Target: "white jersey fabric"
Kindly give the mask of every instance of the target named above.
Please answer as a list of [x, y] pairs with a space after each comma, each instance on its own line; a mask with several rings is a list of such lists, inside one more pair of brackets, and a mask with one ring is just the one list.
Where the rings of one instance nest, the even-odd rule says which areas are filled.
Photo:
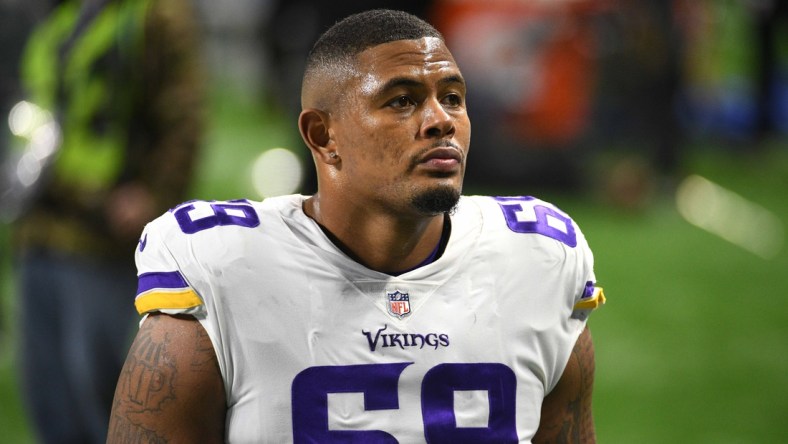
[[227, 396], [226, 440], [233, 443], [344, 442], [441, 443], [530, 442], [538, 426], [542, 399], [557, 384], [589, 312], [604, 298], [594, 286], [593, 257], [581, 232], [568, 216], [550, 204], [530, 197], [463, 197], [451, 219], [451, 235], [443, 254], [434, 262], [395, 277], [371, 270], [348, 258], [302, 210], [305, 196], [291, 195], [254, 202], [244, 200], [220, 202], [188, 201], [148, 224], [135, 254], [140, 278], [136, 305], [139, 312], [190, 313], [199, 320], [213, 341]]

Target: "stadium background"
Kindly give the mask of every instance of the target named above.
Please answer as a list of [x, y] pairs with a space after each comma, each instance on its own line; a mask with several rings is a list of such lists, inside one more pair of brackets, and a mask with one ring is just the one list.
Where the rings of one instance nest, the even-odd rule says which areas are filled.
[[[639, 110], [658, 107], [660, 78], [669, 78], [672, 71], [659, 37], [674, 38], [660, 26], [658, 2], [641, 0], [628, 8], [616, 2], [572, 2], [605, 6], [562, 12], [564, 20], [573, 13], [580, 23], [593, 23], [598, 45], [582, 63], [595, 74], [593, 83], [576, 94], [587, 94], [588, 103], [573, 101], [572, 107], [587, 107], [579, 125], [559, 132], [576, 131], [570, 140], [558, 138], [546, 126], [531, 128], [540, 143], [522, 142], [521, 162], [527, 170], [511, 173], [515, 179], [493, 182], [492, 177], [508, 177], [502, 162], [476, 168], [469, 177], [466, 193], [533, 194], [554, 202], [578, 220], [595, 252], [597, 275], [610, 300], [590, 321], [597, 351], [597, 374], [594, 405], [599, 443], [775, 443], [788, 442], [788, 348], [788, 311], [786, 307], [788, 260], [785, 235], [788, 216], [788, 33], [784, 19], [778, 27], [771, 130], [759, 128], [756, 115], [758, 45], [751, 6], [770, 2], [722, 0], [687, 2], [697, 8], [682, 17], [694, 17], [678, 54], [681, 83], [670, 91], [682, 98], [667, 108], [676, 122], [667, 122]], [[259, 44], [277, 28], [265, 20], [292, 17], [269, 2], [237, 1], [219, 8], [207, 0], [198, 2], [205, 27], [205, 55], [211, 72], [209, 123], [193, 197], [204, 199], [256, 198], [288, 191], [297, 185], [299, 164], [311, 168], [294, 128], [291, 109], [274, 92], [275, 82], [292, 78], [292, 71], [274, 72], [272, 61], [282, 68], [289, 59], [283, 48]], [[12, 266], [8, 250], [10, 228], [0, 223], [0, 443], [35, 442], [21, 406], [15, 375], [15, 302]], [[483, 124], [471, 152], [471, 165], [495, 158], [496, 146]], [[549, 181], [539, 171], [563, 172], [578, 171], [578, 183]], [[447, 9], [466, 5], [472, 1], [435, 2]], [[542, 27], [558, 16], [529, 16]], [[443, 10], [443, 20], [457, 20], [457, 10]], [[660, 155], [662, 142], [669, 144], [667, 161]], [[675, 129], [682, 137], [663, 139], [665, 133]], [[527, 112], [523, 119], [539, 120]]]

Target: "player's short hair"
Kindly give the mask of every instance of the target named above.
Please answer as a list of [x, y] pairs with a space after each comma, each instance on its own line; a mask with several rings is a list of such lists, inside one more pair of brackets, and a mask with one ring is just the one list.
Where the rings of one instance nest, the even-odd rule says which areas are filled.
[[383, 9], [374, 9], [351, 15], [336, 23], [320, 36], [312, 48], [307, 57], [303, 81], [304, 86], [320, 72], [335, 72], [352, 67], [356, 55], [371, 47], [390, 42], [401, 40], [412, 40], [428, 37], [434, 37], [444, 40], [443, 35], [431, 25], [417, 16], [402, 11]]

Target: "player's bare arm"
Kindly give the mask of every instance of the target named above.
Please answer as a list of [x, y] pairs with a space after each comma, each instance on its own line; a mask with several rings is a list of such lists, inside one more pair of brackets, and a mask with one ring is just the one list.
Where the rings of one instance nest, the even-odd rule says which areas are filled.
[[540, 426], [533, 440], [534, 443], [595, 443], [596, 439], [592, 411], [592, 395], [595, 366], [593, 345], [590, 333], [587, 326], [576, 342], [564, 372], [556, 387], [545, 398], [542, 406]]
[[224, 389], [214, 350], [207, 334], [201, 324], [190, 316], [172, 316], [153, 313], [142, 325], [132, 345], [117, 385], [109, 426], [108, 443], [223, 442], [226, 406]]

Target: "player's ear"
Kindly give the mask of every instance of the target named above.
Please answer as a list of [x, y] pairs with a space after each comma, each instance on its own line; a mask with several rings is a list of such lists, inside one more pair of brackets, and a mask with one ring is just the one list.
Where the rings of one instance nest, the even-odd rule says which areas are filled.
[[302, 111], [298, 119], [299, 128], [302, 138], [307, 146], [312, 152], [316, 159], [321, 160], [326, 163], [336, 163], [336, 153], [329, 126], [329, 117], [326, 112], [312, 108], [307, 108]]

